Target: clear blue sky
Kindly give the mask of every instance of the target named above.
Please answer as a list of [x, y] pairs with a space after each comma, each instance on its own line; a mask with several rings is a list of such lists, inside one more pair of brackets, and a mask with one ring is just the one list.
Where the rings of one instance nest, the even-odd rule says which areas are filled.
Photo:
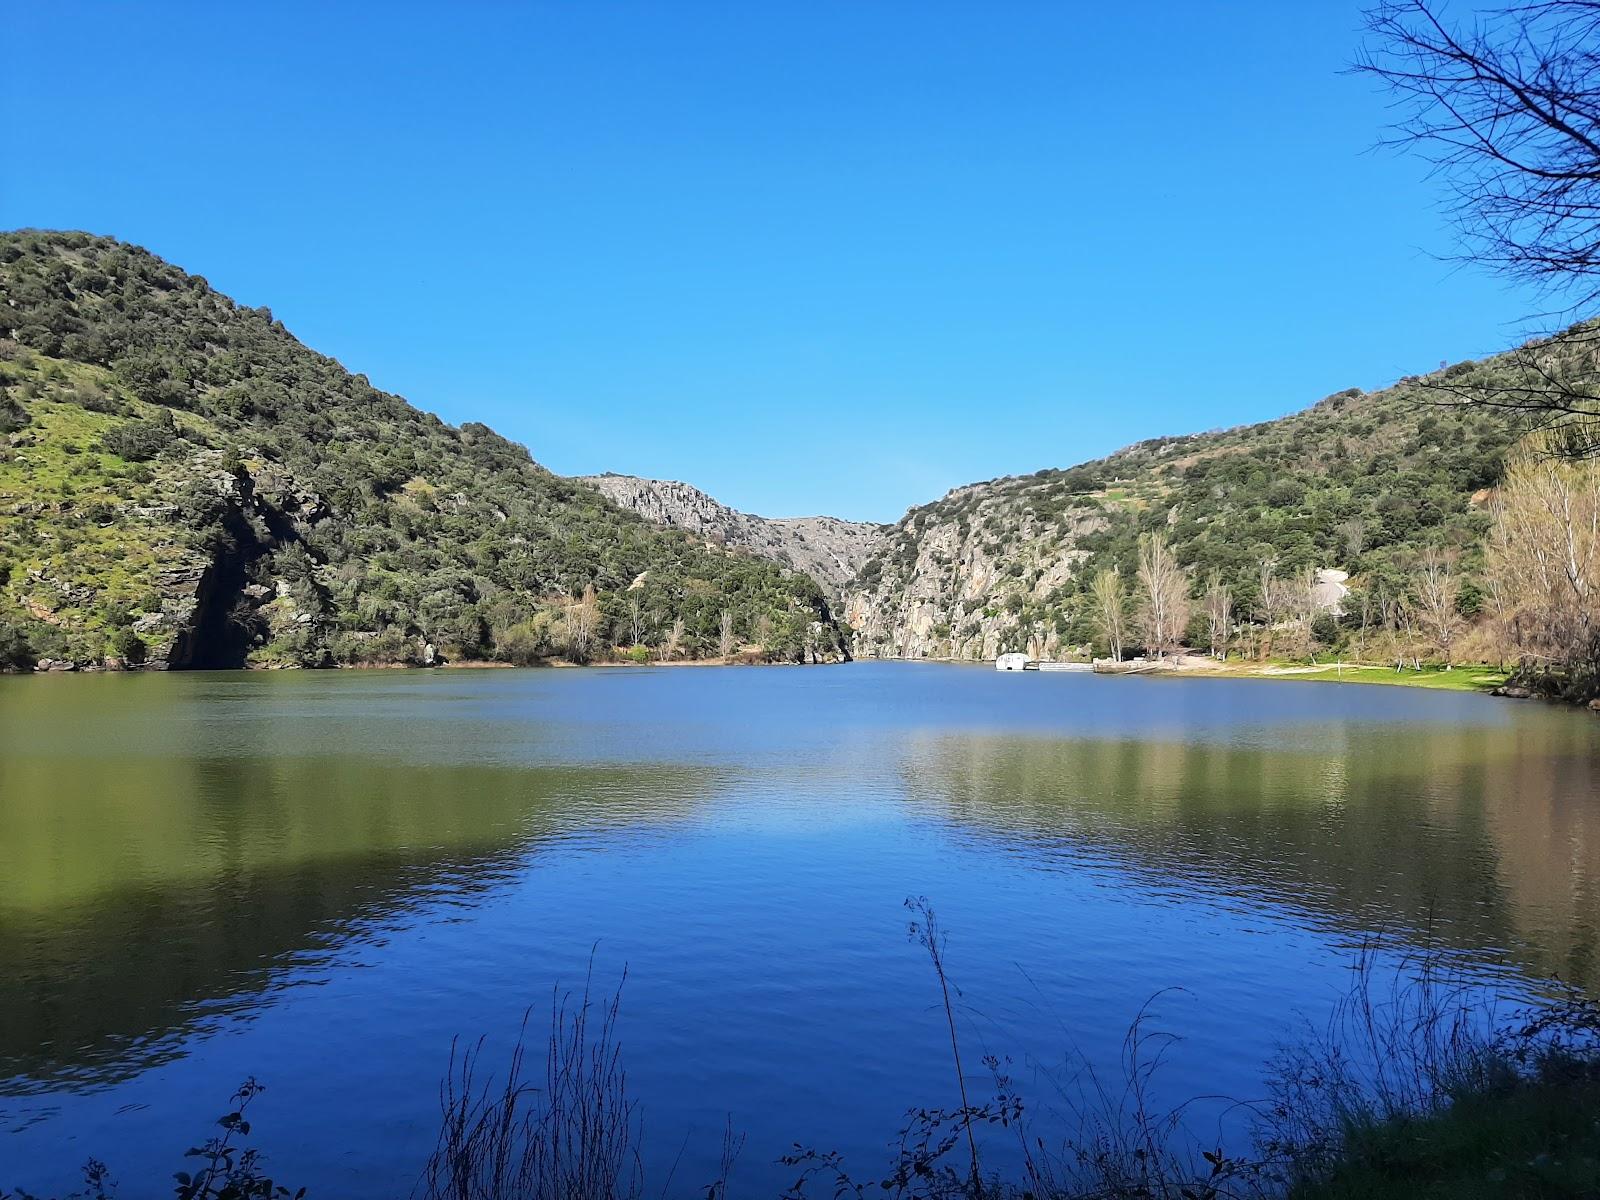
[[0, 225], [82, 228], [139, 242], [248, 304], [267, 304], [302, 340], [452, 422], [484, 419], [561, 473], [615, 471], [688, 480], [747, 511], [888, 519], [963, 482], [1077, 462], [1148, 437], [1279, 416], [1348, 385], [1371, 386], [1514, 341], [1535, 300], [1434, 258], [1451, 244], [1419, 162], [1371, 150], [1386, 114], [1368, 81], [1341, 74], [1358, 42], [1358, 3], [819, 3], [452, 5], [70, 4], [8, 5]]

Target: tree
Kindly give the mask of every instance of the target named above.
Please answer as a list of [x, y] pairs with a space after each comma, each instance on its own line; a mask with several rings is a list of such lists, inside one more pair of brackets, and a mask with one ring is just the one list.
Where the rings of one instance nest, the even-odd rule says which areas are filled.
[[1264, 660], [1271, 655], [1274, 628], [1278, 619], [1275, 606], [1279, 598], [1277, 590], [1274, 586], [1275, 558], [1267, 558], [1260, 561], [1257, 574], [1257, 598], [1256, 613], [1261, 626], [1261, 637], [1257, 647], [1257, 657]]
[[630, 645], [639, 646], [643, 644], [645, 639], [645, 623], [642, 594], [639, 588], [635, 587], [628, 591], [628, 602]]
[[[1593, 0], [1524, 0], [1482, 15], [1469, 29], [1446, 21], [1441, 0], [1387, 0], [1368, 13], [1369, 40], [1356, 67], [1381, 81], [1396, 97], [1401, 114], [1390, 141], [1419, 151], [1446, 188], [1466, 260], [1542, 286], [1569, 302], [1568, 312], [1590, 309], [1600, 297], [1600, 4]], [[1600, 328], [1583, 324], [1520, 352], [1520, 369], [1497, 379], [1447, 378], [1423, 381], [1461, 400], [1507, 408], [1527, 415], [1537, 427], [1559, 430], [1558, 450], [1574, 458], [1600, 455]]]
[[587, 662], [592, 654], [594, 636], [598, 621], [599, 611], [596, 591], [592, 583], [586, 585], [580, 598], [570, 599], [564, 607], [564, 616], [567, 645], [567, 656], [574, 662]]
[[1113, 567], [1102, 570], [1095, 575], [1091, 587], [1096, 627], [1107, 642], [1112, 659], [1118, 662], [1122, 661], [1127, 619], [1125, 587], [1118, 568]]
[[685, 620], [680, 616], [675, 619], [666, 638], [658, 649], [661, 661], [674, 661], [681, 652], [685, 633]]
[[1147, 651], [1153, 649], [1159, 659], [1164, 659], [1165, 651], [1180, 639], [1189, 617], [1190, 592], [1187, 574], [1179, 566], [1166, 540], [1158, 534], [1150, 533], [1140, 537], [1138, 575], [1143, 592], [1139, 614], [1139, 626]]
[[732, 610], [724, 607], [721, 614], [719, 624], [719, 637], [718, 641], [719, 657], [725, 661], [731, 658], [737, 645], [737, 641], [734, 632], [734, 623]]
[[1224, 583], [1220, 572], [1214, 569], [1208, 577], [1205, 606], [1210, 653], [1213, 657], [1225, 659], [1231, 630], [1232, 618], [1232, 596], [1230, 588]]
[[1600, 669], [1600, 461], [1567, 462], [1554, 457], [1537, 440], [1514, 454], [1494, 506], [1487, 550], [1490, 601], [1506, 635], [1525, 663], [1580, 669], [1591, 674]]
[[1416, 573], [1415, 584], [1415, 603], [1418, 619], [1447, 668], [1452, 664], [1452, 649], [1464, 623], [1458, 608], [1460, 581], [1454, 557], [1433, 547], [1424, 552]]

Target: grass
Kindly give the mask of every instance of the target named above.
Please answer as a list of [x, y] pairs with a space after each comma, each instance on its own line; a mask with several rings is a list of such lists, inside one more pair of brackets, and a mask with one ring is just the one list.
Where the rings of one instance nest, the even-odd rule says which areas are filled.
[[1391, 666], [1362, 664], [1308, 664], [1287, 662], [1236, 661], [1195, 669], [1196, 674], [1322, 682], [1377, 684], [1462, 692], [1488, 693], [1507, 682], [1510, 672], [1481, 665], [1445, 667], [1428, 666], [1419, 671], [1408, 669], [1397, 672]]
[[1576, 1078], [1512, 1079], [1500, 1087], [1458, 1096], [1446, 1111], [1424, 1116], [1398, 1116], [1382, 1122], [1352, 1128], [1347, 1134], [1343, 1157], [1324, 1178], [1292, 1189], [1291, 1200], [1502, 1200], [1509, 1197], [1600, 1197], [1600, 1081], [1583, 1072]]
[[[111, 636], [118, 623], [161, 608], [161, 597], [153, 583], [163, 571], [191, 563], [194, 554], [178, 541], [171, 521], [138, 515], [141, 509], [158, 513], [175, 484], [165, 464], [133, 465], [100, 448], [101, 436], [130, 418], [92, 410], [65, 397], [74, 388], [89, 388], [122, 404], [130, 415], [142, 415], [147, 407], [118, 396], [110, 374], [100, 369], [34, 356], [27, 365], [10, 363], [9, 372], [34, 385], [42, 394], [22, 402], [31, 419], [14, 447], [0, 438], [0, 514], [35, 518], [0, 521], [0, 620], [33, 618], [57, 632], [40, 650], [53, 656], [93, 659], [112, 653]], [[184, 424], [198, 427], [199, 420], [185, 413]]]

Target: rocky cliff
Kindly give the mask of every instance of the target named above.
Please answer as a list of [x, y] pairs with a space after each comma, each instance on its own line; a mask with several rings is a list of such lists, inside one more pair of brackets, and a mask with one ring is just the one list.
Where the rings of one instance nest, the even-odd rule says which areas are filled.
[[1115, 566], [1132, 588], [1139, 535], [1157, 532], [1171, 543], [1197, 594], [1214, 572], [1232, 591], [1236, 613], [1247, 619], [1255, 613], [1263, 562], [1280, 578], [1333, 571], [1372, 590], [1401, 595], [1424, 548], [1442, 549], [1461, 569], [1463, 605], [1475, 604], [1488, 496], [1515, 430], [1502, 412], [1441, 404], [1440, 379], [1466, 384], [1501, 381], [1523, 361], [1500, 358], [1458, 365], [1372, 394], [1349, 388], [1291, 416], [1243, 428], [1148, 441], [1077, 467], [972, 484], [910, 511], [885, 533], [877, 550], [846, 588], [845, 618], [855, 631], [855, 656], [989, 658], [1010, 650], [1047, 658], [1090, 651], [1096, 635], [1087, 586], [1097, 569]]
[[830, 517], [768, 518], [745, 513], [726, 506], [692, 485], [675, 481], [660, 481], [610, 473], [580, 478], [595, 487], [614, 502], [658, 524], [683, 529], [723, 545], [736, 547], [806, 574], [835, 596], [856, 576], [880, 544], [886, 527]]

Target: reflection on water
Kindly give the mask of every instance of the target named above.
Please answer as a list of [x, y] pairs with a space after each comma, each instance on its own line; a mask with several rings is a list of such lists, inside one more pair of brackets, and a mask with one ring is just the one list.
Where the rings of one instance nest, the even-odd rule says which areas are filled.
[[263, 1074], [271, 1089], [259, 1114], [280, 1172], [325, 1195], [382, 1196], [408, 1190], [433, 1134], [435, 1082], [451, 1036], [512, 1030], [526, 1006], [587, 969], [631, 973], [623, 1030], [632, 1078], [670, 1163], [687, 1137], [685, 1178], [729, 1112], [750, 1135], [749, 1186], [779, 1181], [770, 1160], [798, 1137], [874, 1162], [908, 1104], [944, 1102], [948, 1079], [922, 961], [904, 939], [901, 897], [930, 894], [953, 935], [952, 958], [982, 1047], [1040, 1064], [1075, 1042], [1092, 1062], [1113, 1060], [1128, 1018], [1156, 990], [1182, 984], [1197, 1000], [1169, 1014], [1191, 1057], [1174, 1063], [1174, 1091], [1252, 1094], [1270, 1046], [1339, 993], [1350, 944], [1377, 929], [1443, 945], [1487, 978], [1557, 974], [1600, 988], [1600, 721], [1565, 711], [1394, 689], [1216, 681], [1101, 680], [872, 663], [830, 670], [466, 672], [0, 679], [0, 1183], [53, 1188], [90, 1152], [159, 1180], [239, 1077]]
[[1414, 732], [1382, 728], [1348, 731], [1332, 746], [1296, 750], [1203, 742], [930, 736], [906, 746], [903, 765], [907, 795], [937, 803], [956, 835], [983, 839], [1048, 870], [1089, 845], [1136, 869], [1148, 888], [1180, 888], [1299, 909], [1307, 920], [1358, 929], [1406, 929], [1416, 938], [1479, 952], [1505, 951], [1540, 976], [1556, 976], [1594, 988], [1600, 981], [1596, 939], [1600, 928], [1600, 766], [1592, 733], [1581, 721], [1554, 721], [1500, 729], [1445, 729], [1419, 739]]
[[274, 968], [290, 963], [333, 967], [342, 936], [431, 893], [464, 902], [507, 879], [546, 843], [574, 848], [604, 829], [625, 826], [636, 839], [714, 786], [706, 771], [679, 767], [407, 765], [349, 757], [276, 758], [242, 754], [230, 758], [90, 759], [65, 779], [58, 763], [21, 757], [0, 766], [0, 792], [19, 799], [0, 805], [0, 960], [15, 967], [0, 976], [0, 1075], [20, 1074], [41, 1087], [65, 1076], [103, 1081], [179, 1049], [177, 1035], [192, 1020], [231, 1011], [237, 993], [251, 1004]]

